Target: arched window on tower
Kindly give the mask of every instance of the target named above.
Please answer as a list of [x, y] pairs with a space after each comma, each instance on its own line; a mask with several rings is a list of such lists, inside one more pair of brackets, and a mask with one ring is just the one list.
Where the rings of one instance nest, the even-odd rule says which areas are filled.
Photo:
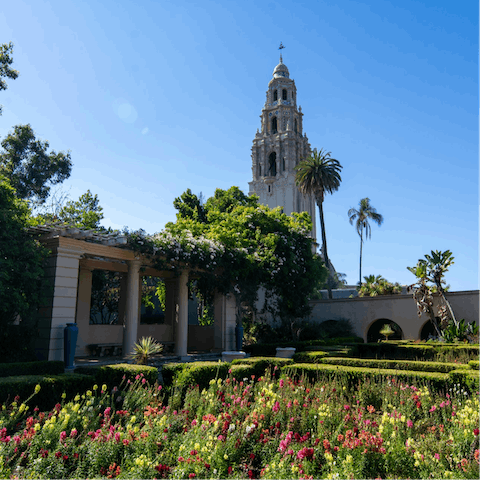
[[297, 119], [295, 119], [294, 122], [294, 132], [297, 133], [298, 133], [298, 126]]
[[278, 91], [276, 90], [274, 90], [273, 95], [273, 101], [277, 101], [278, 99]]
[[285, 89], [283, 89], [282, 94], [282, 100], [287, 100], [287, 90]]
[[276, 152], [272, 152], [269, 156], [269, 176], [276, 176], [277, 171], [276, 168]]
[[276, 134], [278, 129], [277, 128], [277, 117], [275, 117], [272, 119], [271, 126], [271, 132], [272, 134]]

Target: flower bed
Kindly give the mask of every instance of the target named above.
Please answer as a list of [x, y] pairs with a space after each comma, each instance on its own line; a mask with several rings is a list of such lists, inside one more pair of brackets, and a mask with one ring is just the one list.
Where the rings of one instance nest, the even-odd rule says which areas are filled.
[[477, 478], [479, 457], [478, 396], [471, 397], [458, 386], [443, 395], [432, 392], [425, 386], [400, 383], [396, 380], [368, 381], [351, 390], [339, 379], [311, 384], [301, 379], [262, 377], [235, 378], [233, 370], [227, 379], [211, 380], [208, 389], [189, 388], [181, 407], [176, 410], [163, 403], [161, 387], [151, 385], [141, 376], [121, 390], [107, 392], [107, 385], [89, 391], [68, 403], [60, 403], [50, 412], [28, 412], [19, 399], [2, 409], [0, 415], [0, 477], [49, 478], [245, 478]]

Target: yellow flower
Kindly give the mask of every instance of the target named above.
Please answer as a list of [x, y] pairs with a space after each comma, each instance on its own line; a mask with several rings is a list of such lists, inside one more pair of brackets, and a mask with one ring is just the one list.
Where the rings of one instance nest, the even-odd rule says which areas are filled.
[[66, 394], [64, 391], [61, 396], [62, 399], [65, 399], [66, 398]]
[[41, 389], [41, 388], [40, 384], [37, 384], [35, 388], [35, 394], [38, 394]]
[[98, 386], [96, 383], [93, 387], [93, 389], [95, 392], [98, 388]]
[[34, 427], [34, 429], [36, 432], [40, 431], [41, 427], [40, 423], [36, 423]]
[[22, 403], [19, 408], [19, 413], [22, 413], [25, 409], [26, 405], [23, 403]]
[[91, 390], [87, 390], [86, 395], [88, 397], [92, 396], [92, 392]]
[[107, 390], [107, 385], [105, 384], [102, 385], [102, 389], [105, 393]]
[[77, 394], [74, 398], [74, 401], [77, 402], [80, 400], [80, 395]]
[[226, 454], [224, 454], [224, 459], [227, 460], [228, 460], [228, 455]]

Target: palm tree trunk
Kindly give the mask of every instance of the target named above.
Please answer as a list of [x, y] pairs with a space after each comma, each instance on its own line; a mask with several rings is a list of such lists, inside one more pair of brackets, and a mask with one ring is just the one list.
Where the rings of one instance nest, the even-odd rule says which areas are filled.
[[362, 256], [363, 238], [363, 230], [361, 231], [360, 240], [361, 238], [360, 247], [360, 258], [359, 275], [359, 287], [361, 286], [362, 282]]
[[332, 277], [332, 270], [327, 251], [327, 246], [325, 230], [323, 210], [323, 202], [318, 200], [317, 199], [317, 204], [319, 211], [320, 222], [322, 239], [322, 249], [325, 265], [328, 270], [327, 289], [328, 291], [329, 299], [333, 298], [331, 286], [330, 281]]

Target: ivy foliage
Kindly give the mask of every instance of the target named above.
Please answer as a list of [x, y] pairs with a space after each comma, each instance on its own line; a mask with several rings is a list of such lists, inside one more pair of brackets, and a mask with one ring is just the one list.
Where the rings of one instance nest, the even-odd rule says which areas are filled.
[[198, 289], [205, 295], [216, 290], [222, 293], [234, 293], [238, 304], [254, 308], [259, 288], [264, 286], [269, 311], [282, 319], [303, 317], [311, 311], [307, 300], [318, 283], [326, 279], [327, 271], [319, 257], [313, 253], [312, 240], [308, 235], [312, 227], [311, 218], [306, 212], [285, 215], [281, 208], [271, 209], [258, 203], [258, 197], [245, 195], [237, 186], [226, 190], [216, 189], [214, 196], [204, 202], [189, 190], [173, 201], [178, 212], [176, 222], [168, 223], [163, 231], [149, 238], [141, 231], [129, 235], [129, 243], [142, 253], [150, 255], [157, 268], [162, 270], [184, 268], [195, 270]]

